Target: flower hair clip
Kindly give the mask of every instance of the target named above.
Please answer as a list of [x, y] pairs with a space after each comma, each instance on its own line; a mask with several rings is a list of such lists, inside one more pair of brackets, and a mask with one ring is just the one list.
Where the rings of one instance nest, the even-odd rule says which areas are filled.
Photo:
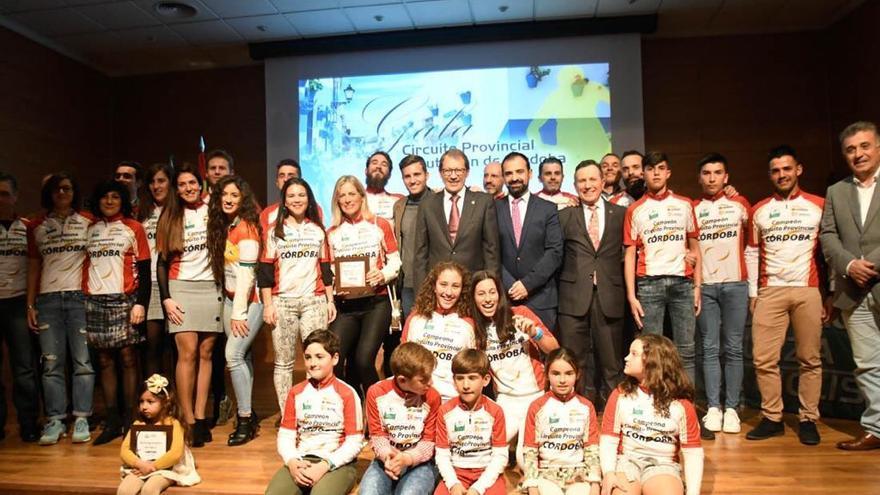
[[153, 374], [145, 381], [147, 390], [154, 394], [164, 393], [167, 397], [167, 391], [166, 387], [170, 384], [169, 383], [168, 379], [163, 376], [159, 374]]

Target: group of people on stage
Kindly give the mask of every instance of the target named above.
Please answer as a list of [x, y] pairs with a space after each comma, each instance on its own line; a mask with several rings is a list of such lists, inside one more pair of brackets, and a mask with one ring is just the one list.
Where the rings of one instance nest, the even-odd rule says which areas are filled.
[[[276, 165], [280, 201], [261, 209], [250, 186], [234, 173], [234, 158], [220, 149], [208, 154], [205, 182], [195, 166], [158, 164], [143, 170], [134, 162], [120, 162], [111, 179], [95, 187], [84, 211], [82, 195], [74, 176], [61, 172], [46, 176], [41, 193], [42, 212], [29, 218], [16, 215], [16, 177], [0, 172], [0, 323], [13, 369], [13, 395], [23, 440], [53, 445], [69, 433], [74, 443], [89, 442], [97, 359], [106, 417], [95, 445], [124, 436], [132, 424], [170, 425], [174, 442], [160, 459], [141, 459], [133, 452], [129, 433], [121, 445], [125, 476], [119, 493], [157, 493], [174, 483], [186, 485], [199, 481], [189, 449], [213, 441], [206, 410], [213, 383], [228, 367], [237, 408], [236, 426], [226, 443], [244, 445], [257, 435], [258, 419], [251, 405], [254, 371], [250, 347], [262, 326], [271, 331], [275, 362], [272, 380], [282, 413], [277, 446], [285, 466], [271, 479], [267, 493], [348, 493], [358, 477], [353, 463], [363, 444], [365, 422], [375, 459], [361, 480], [360, 493], [503, 493], [509, 443], [524, 474], [522, 488], [529, 493], [698, 493], [702, 474], [701, 437], [740, 432], [738, 409], [743, 375], [743, 330], [750, 311], [754, 360], [763, 418], [745, 437], [755, 441], [783, 434], [780, 352], [790, 324], [794, 332], [799, 367], [799, 440], [808, 446], [820, 443], [816, 422], [821, 384], [821, 326], [840, 310], [852, 344], [858, 383], [868, 405], [862, 418], [863, 436], [838, 444], [839, 449], [866, 450], [880, 447], [880, 229], [872, 224], [879, 208], [880, 137], [873, 123], [857, 121], [840, 134], [842, 151], [854, 175], [829, 188], [826, 199], [802, 191], [797, 183], [805, 167], [790, 146], [775, 147], [767, 157], [773, 194], [752, 206], [729, 184], [729, 164], [721, 154], [711, 153], [696, 163], [703, 196], [696, 201], [674, 194], [669, 187], [672, 164], [663, 152], [608, 154], [576, 165], [571, 183], [576, 194], [563, 192], [564, 164], [548, 157], [536, 167], [543, 190], [532, 194], [530, 159], [516, 151], [484, 168], [483, 190], [467, 185], [471, 162], [461, 150], [449, 149], [441, 157], [438, 171], [444, 184], [436, 192], [427, 187], [429, 170], [421, 156], [405, 156], [398, 165], [407, 196], [385, 191], [393, 169], [391, 157], [381, 150], [366, 161], [365, 184], [350, 174], [336, 180], [328, 219], [296, 162], [287, 158]], [[702, 348], [707, 412], [699, 420], [693, 405], [697, 330]], [[342, 285], [339, 260], [363, 262], [362, 288]], [[294, 349], [302, 342], [308, 380], [293, 384]], [[173, 377], [162, 345], [169, 334], [175, 344]], [[631, 324], [637, 336], [626, 354], [625, 328]], [[47, 422], [38, 427], [40, 389]], [[29, 330], [38, 336], [41, 371]], [[377, 355], [384, 350], [383, 369], [376, 370]], [[213, 386], [214, 404], [226, 393]]]

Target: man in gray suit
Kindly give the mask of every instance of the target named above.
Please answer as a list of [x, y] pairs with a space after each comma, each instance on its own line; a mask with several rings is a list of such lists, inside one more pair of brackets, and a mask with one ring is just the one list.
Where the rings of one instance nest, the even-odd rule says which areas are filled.
[[604, 183], [602, 171], [594, 161], [580, 163], [575, 170], [575, 186], [581, 206], [562, 210], [558, 213], [564, 241], [563, 261], [559, 278], [559, 314], [558, 321], [560, 342], [578, 356], [581, 373], [580, 392], [595, 403], [601, 397], [597, 393], [596, 365], [597, 357], [601, 368], [601, 386], [604, 394], [609, 394], [622, 379], [622, 359], [624, 355], [622, 337], [624, 319], [625, 297], [623, 270], [623, 225], [626, 209], [601, 199]]
[[876, 188], [880, 157], [880, 138], [875, 124], [868, 122], [857, 122], [844, 129], [840, 136], [843, 154], [853, 174], [828, 188], [821, 226], [820, 238], [824, 254], [835, 272], [833, 305], [842, 311], [843, 320], [849, 336], [856, 368], [856, 381], [866, 400], [866, 408], [860, 420], [865, 432], [854, 440], [838, 442], [837, 447], [844, 450], [867, 450], [880, 448], [880, 329], [877, 322], [880, 317], [880, 239], [880, 221], [877, 214], [880, 207], [880, 189]]
[[465, 186], [470, 167], [469, 159], [462, 151], [453, 148], [445, 152], [440, 159], [440, 171], [445, 189], [440, 193], [423, 198], [417, 212], [415, 248], [415, 283], [416, 293], [427, 274], [438, 262], [451, 260], [460, 263], [471, 272], [484, 269], [499, 273], [500, 269], [496, 212], [493, 198], [485, 193], [468, 190]]

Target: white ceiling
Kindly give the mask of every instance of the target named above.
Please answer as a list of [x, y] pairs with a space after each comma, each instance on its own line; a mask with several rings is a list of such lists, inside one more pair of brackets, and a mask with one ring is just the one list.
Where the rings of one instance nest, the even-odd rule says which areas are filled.
[[186, 19], [169, 19], [161, 16], [152, 8], [160, 0], [0, 0], [0, 24], [86, 63], [109, 75], [121, 75], [237, 65], [250, 63], [246, 45], [250, 42], [307, 38], [349, 34], [508, 22], [653, 14], [658, 14], [658, 36], [689, 36], [760, 33], [820, 29], [826, 27], [861, 4], [865, 0], [178, 0], [197, 8], [197, 15]]

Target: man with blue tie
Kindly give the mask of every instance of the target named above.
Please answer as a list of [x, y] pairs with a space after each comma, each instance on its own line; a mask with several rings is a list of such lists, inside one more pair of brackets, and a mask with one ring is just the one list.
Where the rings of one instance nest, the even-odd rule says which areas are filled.
[[502, 174], [509, 193], [507, 197], [495, 200], [501, 252], [501, 268], [502, 282], [512, 305], [523, 304], [539, 316], [548, 329], [554, 330], [556, 326], [558, 301], [556, 274], [562, 260], [562, 239], [556, 205], [529, 193], [528, 188], [531, 177], [530, 165], [527, 157], [517, 152], [510, 152], [502, 161]]

